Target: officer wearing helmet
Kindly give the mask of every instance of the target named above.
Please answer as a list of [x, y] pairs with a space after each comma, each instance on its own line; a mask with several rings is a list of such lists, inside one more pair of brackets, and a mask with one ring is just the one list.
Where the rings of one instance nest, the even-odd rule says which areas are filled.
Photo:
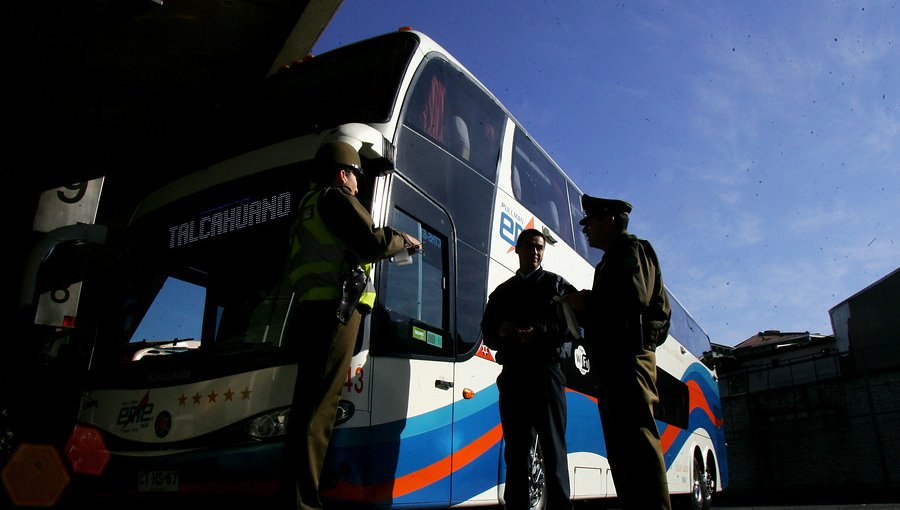
[[373, 263], [404, 250], [421, 250], [419, 241], [406, 233], [387, 227], [376, 228], [369, 213], [356, 198], [363, 170], [357, 149], [345, 141], [327, 140], [318, 149], [315, 158], [314, 186], [300, 201], [291, 235], [289, 279], [294, 291], [296, 307], [292, 312], [289, 332], [298, 357], [298, 372], [288, 424], [285, 461], [280, 496], [284, 508], [319, 509], [322, 505], [319, 495], [319, 482], [334, 423], [342, 387], [352, 355], [362, 315], [370, 309], [375, 295], [367, 285]]
[[608, 457], [617, 494], [624, 510], [669, 510], [671, 506], [665, 465], [653, 410], [659, 400], [656, 375], [656, 347], [667, 339], [671, 313], [657, 256], [649, 242], [627, 232], [631, 206], [628, 202], [584, 195], [581, 200], [585, 216], [580, 222], [591, 246], [603, 250], [604, 254], [595, 270], [592, 289], [570, 294], [561, 299], [575, 310], [584, 329], [587, 348], [598, 354], [591, 360], [598, 379], [598, 405]]

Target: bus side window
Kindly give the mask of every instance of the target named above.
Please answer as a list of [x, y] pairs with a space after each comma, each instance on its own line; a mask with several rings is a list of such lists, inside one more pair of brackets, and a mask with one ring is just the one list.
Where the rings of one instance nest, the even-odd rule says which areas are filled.
[[585, 216], [581, 206], [581, 201], [582, 193], [577, 190], [571, 182], [568, 182], [568, 188], [571, 216], [571, 223], [574, 229], [574, 246], [577, 253], [594, 265], [599, 261], [602, 255], [599, 249], [590, 247], [588, 244], [586, 236], [582, 233], [582, 228], [578, 222]]
[[410, 103], [407, 107], [408, 112], [405, 120], [407, 125], [412, 127], [418, 132], [425, 135], [431, 140], [441, 146], [445, 146], [444, 133], [444, 126], [446, 89], [443, 66], [429, 65], [424, 70], [418, 80], [417, 86], [411, 96]]
[[464, 160], [469, 161], [471, 149], [468, 126], [461, 116], [455, 115], [452, 120], [450, 131], [450, 137], [449, 144], [452, 152]]
[[570, 220], [567, 182], [561, 172], [521, 129], [517, 128], [514, 145], [513, 158], [513, 172], [512, 179], [514, 196], [544, 223], [550, 229], [557, 234], [568, 244], [574, 244], [573, 231]]
[[484, 92], [458, 71], [448, 72], [450, 84], [447, 100], [447, 109], [453, 116], [453, 131], [456, 147], [451, 147], [454, 153], [466, 161], [478, 172], [493, 183], [496, 178], [496, 169], [500, 150], [499, 127], [505, 119], [492, 102], [487, 101]]
[[423, 134], [457, 158], [468, 163], [484, 177], [494, 182], [500, 147], [499, 127], [503, 124], [504, 115], [475, 84], [444, 60], [434, 59], [427, 63], [419, 78], [407, 109], [406, 124]]
[[[418, 70], [403, 108], [402, 125], [397, 134], [396, 165], [398, 172], [415, 183], [429, 199], [440, 206], [453, 220], [453, 227], [451, 256], [462, 270], [454, 273], [456, 279], [448, 282], [453, 301], [456, 356], [464, 357], [474, 353], [479, 341], [481, 315], [487, 292], [488, 251], [492, 221], [490, 210], [494, 195], [501, 144], [507, 119], [506, 114], [487, 91], [444, 59], [430, 57]], [[461, 122], [456, 136], [468, 138], [468, 154], [465, 154], [465, 141], [460, 139], [460, 148], [454, 149], [449, 139], [450, 131], [445, 120], [457, 116], [465, 123], [465, 134], [459, 134], [463, 126]], [[431, 221], [433, 227], [442, 221]]]

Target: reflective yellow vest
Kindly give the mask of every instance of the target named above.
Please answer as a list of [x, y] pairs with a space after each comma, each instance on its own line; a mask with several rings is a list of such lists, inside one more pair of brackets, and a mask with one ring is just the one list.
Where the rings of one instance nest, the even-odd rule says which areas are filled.
[[359, 301], [358, 306], [362, 308], [361, 312], [368, 313], [373, 308], [376, 295], [371, 272], [373, 265], [372, 263], [363, 263], [361, 266], [368, 278], [366, 287]]
[[[300, 202], [298, 216], [291, 235], [291, 244], [289, 281], [295, 290], [300, 301], [337, 299], [341, 297], [343, 278], [350, 270], [346, 259], [347, 247], [333, 235], [321, 219], [318, 210], [318, 201], [325, 188], [317, 188], [307, 193]], [[359, 303], [369, 309], [374, 305], [375, 293], [371, 280], [372, 263], [360, 264], [369, 279]]]

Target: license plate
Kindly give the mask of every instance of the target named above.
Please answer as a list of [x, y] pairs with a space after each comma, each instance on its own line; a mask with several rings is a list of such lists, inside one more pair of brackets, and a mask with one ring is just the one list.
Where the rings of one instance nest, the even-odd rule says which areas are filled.
[[142, 471], [138, 473], [137, 487], [139, 492], [177, 492], [179, 484], [179, 473], [176, 471]]

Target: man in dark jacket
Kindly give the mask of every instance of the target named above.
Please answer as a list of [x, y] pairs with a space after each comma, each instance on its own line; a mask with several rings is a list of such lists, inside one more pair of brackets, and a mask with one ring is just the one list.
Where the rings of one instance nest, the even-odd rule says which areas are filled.
[[657, 257], [650, 243], [626, 232], [632, 206], [625, 201], [597, 198], [583, 195], [582, 206], [586, 216], [580, 222], [591, 246], [604, 250], [604, 256], [596, 267], [592, 288], [568, 296], [564, 299], [578, 314], [598, 378], [598, 404], [608, 456], [617, 493], [625, 510], [671, 509], [665, 464], [653, 410], [659, 399], [656, 381], [656, 349], [667, 337], [671, 312]]
[[490, 295], [482, 320], [482, 329], [486, 345], [497, 351], [496, 358], [503, 367], [497, 381], [501, 422], [505, 441], [506, 483], [504, 498], [507, 510], [530, 509], [529, 474], [530, 448], [534, 443], [533, 430], [537, 433], [546, 469], [547, 509], [572, 509], [570, 493], [565, 436], [566, 424], [565, 380], [560, 364], [561, 347], [565, 341], [566, 323], [559, 308], [558, 297], [577, 290], [560, 276], [541, 268], [546, 240], [540, 230], [528, 229], [519, 234], [515, 251], [519, 259], [519, 269], [515, 275], [497, 287]]
[[[361, 320], [356, 301], [368, 300], [363, 291], [372, 263], [407, 249], [420, 249], [420, 242], [412, 236], [389, 227], [376, 228], [370, 215], [357, 199], [359, 180], [363, 176], [360, 157], [356, 149], [347, 143], [336, 141], [322, 144], [316, 154], [317, 175], [315, 187], [301, 200], [292, 234], [289, 279], [294, 290], [297, 307], [291, 318], [291, 334], [298, 357], [298, 371], [287, 431], [286, 459], [280, 495], [285, 508], [309, 510], [322, 508], [319, 493], [319, 481], [331, 436], [344, 379], [351, 359]], [[351, 296], [347, 306], [342, 306], [345, 284], [351, 274], [357, 275], [358, 294]], [[369, 294], [368, 303], [370, 307], [375, 294]]]

